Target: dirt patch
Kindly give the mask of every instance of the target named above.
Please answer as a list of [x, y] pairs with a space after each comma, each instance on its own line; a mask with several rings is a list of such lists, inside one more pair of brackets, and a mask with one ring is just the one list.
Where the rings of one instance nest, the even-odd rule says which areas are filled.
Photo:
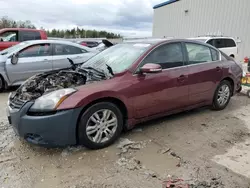
[[[212, 187], [218, 185], [217, 187], [236, 188], [236, 187], [245, 188], [249, 187], [250, 183], [248, 176], [247, 171], [238, 171], [235, 165], [242, 166], [246, 161], [244, 156], [248, 156], [250, 143], [249, 138], [249, 130], [246, 123], [247, 119], [250, 115], [249, 107], [250, 101], [246, 96], [237, 96], [232, 99], [230, 104], [224, 111], [218, 112], [211, 111], [205, 108], [191, 111], [149, 122], [139, 126], [134, 130], [126, 133], [122, 135], [122, 139], [110, 147], [97, 151], [93, 151], [80, 147], [71, 147], [63, 149], [47, 149], [30, 145], [16, 137], [12, 129], [8, 124], [4, 107], [0, 112], [0, 186], [7, 188], [29, 188], [58, 187], [63, 188], [98, 187], [119, 187], [123, 188], [146, 187], [162, 187], [169, 180], [183, 179], [185, 183], [192, 184], [197, 187]], [[4, 93], [0, 95], [0, 106], [6, 106], [6, 100], [8, 93]], [[239, 150], [229, 150], [235, 147]], [[235, 153], [241, 153], [242, 157]], [[232, 161], [236, 162], [233, 166]], [[220, 161], [228, 161], [225, 163]]]

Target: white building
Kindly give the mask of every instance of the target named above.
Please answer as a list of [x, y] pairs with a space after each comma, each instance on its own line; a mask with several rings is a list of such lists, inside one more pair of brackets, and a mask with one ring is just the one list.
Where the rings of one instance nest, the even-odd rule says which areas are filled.
[[203, 35], [217, 35], [230, 36], [236, 39], [239, 47], [239, 52], [238, 56], [241, 60], [246, 56], [250, 56], [250, 0], [170, 0], [154, 6], [153, 33], [153, 37], [173, 37], [178, 38], [195, 37]]

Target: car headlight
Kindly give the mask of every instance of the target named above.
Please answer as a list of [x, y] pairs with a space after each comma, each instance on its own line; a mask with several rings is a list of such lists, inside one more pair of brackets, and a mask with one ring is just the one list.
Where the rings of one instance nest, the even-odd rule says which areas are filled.
[[63, 89], [57, 90], [42, 96], [35, 100], [35, 102], [30, 109], [30, 111], [51, 111], [56, 110], [59, 105], [69, 96], [78, 90], [71, 88], [65, 88], [67, 89]]

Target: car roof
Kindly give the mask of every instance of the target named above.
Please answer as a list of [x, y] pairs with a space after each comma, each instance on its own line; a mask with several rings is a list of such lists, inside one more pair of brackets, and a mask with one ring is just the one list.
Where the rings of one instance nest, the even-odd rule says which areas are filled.
[[45, 32], [45, 31], [37, 29], [25, 28], [2, 28], [4, 29], [0, 29], [2, 31], [18, 31], [16, 30], [21, 31], [41, 31]]
[[125, 43], [138, 43], [149, 44], [153, 45], [158, 43], [160, 42], [167, 41], [170, 39], [160, 38], [152, 38], [148, 39], [129, 39], [122, 42]]
[[62, 44], [74, 46], [84, 49], [88, 50], [89, 51], [93, 51], [92, 49], [85, 46], [80, 45], [71, 41], [61, 40], [31, 40], [29, 41], [25, 41], [28, 45], [39, 44], [47, 43], [54, 44]]
[[233, 37], [229, 37], [221, 36], [222, 37], [218, 36], [209, 36], [205, 37], [195, 37], [189, 38], [187, 39], [195, 40], [199, 39], [203, 40], [216, 39], [233, 39], [234, 41], [234, 38]]
[[189, 42], [205, 45], [211, 46], [210, 45], [200, 41], [188, 39], [182, 38], [168, 38], [170, 39], [163, 38], [159, 38], [157, 39], [149, 39], [151, 40], [147, 39], [133, 40], [126, 41], [123, 43], [140, 43], [145, 44], [158, 45], [163, 43], [172, 42]]

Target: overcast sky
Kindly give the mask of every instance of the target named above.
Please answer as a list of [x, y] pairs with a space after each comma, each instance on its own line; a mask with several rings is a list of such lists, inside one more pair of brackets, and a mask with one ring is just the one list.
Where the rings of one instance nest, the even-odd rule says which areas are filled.
[[60, 29], [72, 28], [77, 26], [82, 28], [102, 30], [102, 29], [119, 33], [125, 36], [151, 36], [152, 30], [153, 6], [164, 1], [165, 0], [0, 0], [0, 16], [7, 16], [16, 20], [31, 20], [38, 28], [43, 27], [47, 29], [55, 28]]

